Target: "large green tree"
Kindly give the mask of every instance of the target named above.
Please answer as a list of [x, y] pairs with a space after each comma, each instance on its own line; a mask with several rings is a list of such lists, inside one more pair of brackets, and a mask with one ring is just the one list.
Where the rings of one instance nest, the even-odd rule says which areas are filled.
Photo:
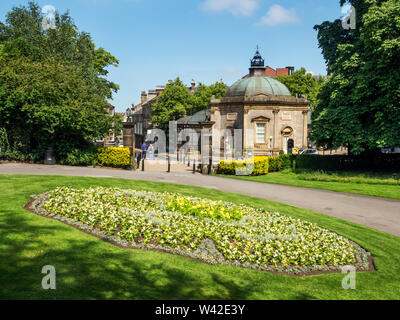
[[[333, 148], [347, 146], [350, 152], [356, 154], [374, 152], [383, 147], [393, 147], [400, 146], [400, 2], [396, 0], [350, 0], [350, 4], [356, 9], [356, 29], [343, 30], [340, 19], [333, 22], [325, 22], [315, 28], [318, 32], [319, 43], [327, 63], [330, 79], [323, 87], [319, 96], [319, 101], [313, 113], [312, 126], [312, 137], [318, 145]], [[342, 6], [346, 1], [340, 1]]]
[[318, 79], [314, 78], [311, 74], [307, 72], [305, 68], [300, 68], [302, 69], [296, 70], [292, 75], [284, 76], [280, 76], [276, 79], [286, 85], [293, 96], [299, 95], [297, 96], [305, 95], [310, 102], [312, 106], [315, 106], [317, 102], [317, 96], [320, 91], [322, 85], [324, 84], [325, 80], [321, 75]]
[[[89, 79], [96, 82], [98, 89], [109, 98], [119, 89], [118, 85], [109, 81], [104, 76], [108, 75], [107, 67], [112, 66], [118, 66], [119, 61], [102, 47], [96, 49], [89, 33], [85, 32], [79, 32], [71, 17], [68, 12], [61, 15], [57, 12], [55, 14], [55, 29], [43, 30], [42, 21], [44, 16], [39, 5], [34, 2], [29, 2], [27, 6], [15, 7], [7, 14], [5, 23], [0, 22], [0, 43], [4, 43], [16, 41], [23, 38], [31, 46], [30, 59], [37, 61], [43, 61], [49, 58], [61, 63], [79, 67], [84, 74]], [[18, 51], [14, 53], [18, 55]]]
[[200, 83], [195, 93], [193, 99], [194, 97], [193, 108], [189, 111], [192, 113], [206, 109], [210, 107], [210, 102], [213, 95], [217, 99], [221, 98], [226, 95], [227, 89], [227, 85], [222, 82], [217, 82], [208, 86], [202, 83]]
[[113, 123], [107, 112], [108, 105], [107, 100], [118, 89], [117, 85], [107, 80], [107, 67], [111, 65], [118, 66], [118, 60], [102, 48], [96, 49], [89, 35], [83, 32], [79, 33], [70, 16], [66, 13], [61, 16], [56, 15], [56, 29], [43, 30], [41, 24], [43, 16], [38, 5], [32, 2], [27, 6], [15, 7], [7, 14], [6, 23], [0, 23], [0, 126], [8, 137], [8, 147], [15, 153], [19, 153], [32, 160], [41, 160], [45, 149], [49, 146], [55, 147], [58, 155], [63, 158], [72, 148], [83, 148], [89, 141], [107, 135]]
[[173, 81], [168, 83], [163, 91], [152, 106], [151, 117], [152, 115], [152, 122], [162, 129], [167, 129], [170, 121], [177, 120], [187, 114], [187, 111], [193, 109], [193, 98], [188, 89], [178, 77]]
[[223, 97], [226, 93], [227, 89], [226, 85], [221, 82], [217, 82], [209, 86], [202, 84], [199, 85], [195, 93], [191, 94], [188, 89], [178, 77], [172, 82], [167, 84], [164, 90], [157, 99], [157, 100], [152, 106], [152, 122], [162, 129], [167, 129], [170, 121], [177, 120], [182, 117], [188, 115], [192, 115], [198, 111], [206, 109], [210, 107], [210, 101], [212, 96], [219, 98]]

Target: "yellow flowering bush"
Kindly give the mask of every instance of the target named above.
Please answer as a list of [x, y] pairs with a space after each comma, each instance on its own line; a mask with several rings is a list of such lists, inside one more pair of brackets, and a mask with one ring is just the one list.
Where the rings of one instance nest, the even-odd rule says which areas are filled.
[[97, 163], [101, 166], [113, 167], [120, 168], [126, 168], [130, 167], [130, 152], [129, 148], [113, 147], [99, 147], [97, 151]]
[[251, 175], [255, 176], [260, 175], [264, 175], [268, 173], [269, 165], [269, 157], [253, 157], [255, 158], [244, 160], [230, 160], [232, 161], [224, 160], [220, 161], [217, 171], [218, 174], [233, 175]]
[[[295, 159], [295, 155], [290, 154], [284, 154], [279, 156], [256, 156], [250, 159], [246, 160], [237, 160], [229, 161], [223, 160], [219, 162], [217, 173], [222, 174], [229, 175], [264, 175], [270, 172], [275, 172], [283, 170], [292, 168]], [[246, 174], [246, 164], [248, 164], [248, 173]], [[249, 165], [252, 161], [255, 162], [253, 166]]]

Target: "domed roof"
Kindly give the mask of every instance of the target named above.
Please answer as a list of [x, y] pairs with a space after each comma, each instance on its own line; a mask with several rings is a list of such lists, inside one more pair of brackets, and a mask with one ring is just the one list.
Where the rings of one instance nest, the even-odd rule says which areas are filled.
[[226, 97], [231, 97], [242, 96], [249, 97], [256, 96], [261, 94], [266, 95], [272, 95], [291, 96], [289, 89], [282, 83], [270, 77], [256, 76], [251, 77], [239, 80], [232, 85], [227, 92]]

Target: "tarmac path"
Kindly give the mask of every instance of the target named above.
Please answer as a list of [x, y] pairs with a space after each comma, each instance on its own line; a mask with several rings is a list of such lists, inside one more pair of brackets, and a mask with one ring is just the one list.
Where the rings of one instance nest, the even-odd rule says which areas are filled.
[[386, 232], [400, 237], [400, 200], [382, 198], [323, 190], [264, 183], [232, 179], [187, 172], [162, 172], [148, 171], [148, 172], [86, 167], [76, 167], [56, 165], [45, 165], [10, 163], [1, 163], [0, 168], [0, 174], [60, 175], [73, 176], [118, 178], [140, 180], [146, 180], [195, 186], [237, 193], [271, 200], [311, 210]]

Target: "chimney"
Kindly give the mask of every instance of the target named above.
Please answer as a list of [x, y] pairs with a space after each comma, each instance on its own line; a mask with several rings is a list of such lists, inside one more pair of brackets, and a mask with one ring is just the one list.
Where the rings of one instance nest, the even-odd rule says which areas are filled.
[[152, 99], [157, 96], [157, 91], [155, 90], [149, 90], [148, 93], [148, 98], [149, 100]]
[[164, 90], [164, 86], [157, 86], [155, 90], [156, 90], [157, 95], [161, 94]]
[[289, 66], [285, 68], [288, 70], [288, 75], [292, 75], [294, 73], [294, 69], [296, 69], [292, 66]]
[[147, 100], [147, 95], [146, 91], [142, 91], [141, 94], [141, 102], [142, 104], [146, 102]]

